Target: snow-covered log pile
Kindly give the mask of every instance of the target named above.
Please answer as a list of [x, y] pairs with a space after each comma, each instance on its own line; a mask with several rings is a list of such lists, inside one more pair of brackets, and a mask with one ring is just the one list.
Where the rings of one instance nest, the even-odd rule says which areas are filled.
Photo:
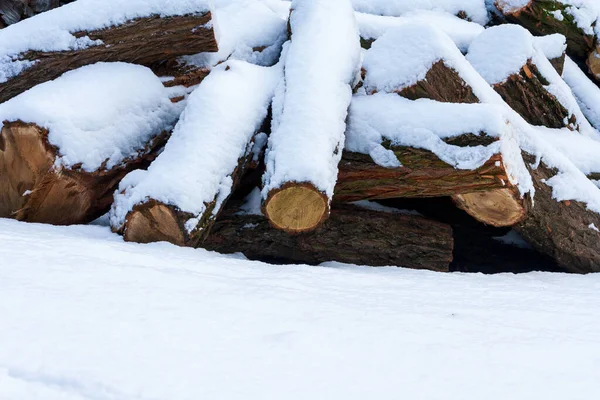
[[[371, 265], [391, 265], [447, 271], [458, 268], [452, 259], [464, 259], [464, 217], [477, 227], [470, 235], [519, 234], [534, 250], [552, 258], [562, 270], [581, 273], [600, 271], [600, 52], [599, 48], [600, 6], [593, 0], [377, 0], [295, 1], [265, 0], [133, 0], [80, 0], [26, 19], [0, 30], [0, 216], [56, 224], [87, 223], [110, 209], [110, 226], [130, 242], [161, 241], [231, 253], [241, 252], [251, 259], [316, 264], [330, 260]], [[464, 216], [458, 225], [443, 215], [456, 213]], [[388, 206], [410, 203], [418, 212]], [[431, 210], [432, 198], [443, 202], [444, 208]]]

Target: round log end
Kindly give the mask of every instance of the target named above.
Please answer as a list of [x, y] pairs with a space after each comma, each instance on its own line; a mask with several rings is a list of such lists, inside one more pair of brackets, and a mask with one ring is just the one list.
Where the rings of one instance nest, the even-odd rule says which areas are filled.
[[591, 74], [598, 80], [600, 80], [600, 45], [598, 45], [595, 50], [590, 55], [587, 62]]
[[482, 223], [496, 227], [505, 227], [512, 226], [524, 220], [526, 216], [526, 210], [523, 202], [513, 189], [498, 189], [489, 191], [455, 195], [452, 198], [457, 206]]
[[327, 196], [310, 184], [289, 184], [270, 193], [264, 207], [264, 213], [274, 227], [281, 230], [291, 233], [298, 233], [311, 231], [315, 229], [325, 220], [329, 213], [329, 202]]
[[141, 243], [148, 243], [165, 241], [180, 246], [184, 246], [185, 242], [185, 234], [183, 226], [181, 225], [176, 212], [173, 208], [161, 203], [155, 202], [152, 202], [137, 206], [128, 214], [124, 228], [123, 233], [125, 241]]

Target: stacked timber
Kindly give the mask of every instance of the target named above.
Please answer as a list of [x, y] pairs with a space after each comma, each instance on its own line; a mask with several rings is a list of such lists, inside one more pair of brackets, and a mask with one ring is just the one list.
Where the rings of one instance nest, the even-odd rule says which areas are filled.
[[[485, 2], [481, 0], [442, 2], [407, 2], [403, 0], [341, 0], [334, 2], [295, 0], [291, 2], [178, 0], [167, 3], [156, 0], [83, 0], [37, 15], [59, 2], [3, 2], [0, 13], [13, 24], [0, 32], [0, 217], [57, 224], [85, 224], [109, 211], [110, 227], [127, 241], [145, 243], [161, 241], [229, 253], [243, 253], [247, 258], [272, 262], [318, 264], [329, 261], [377, 266], [392, 265], [437, 271], [470, 270], [463, 263], [469, 243], [493, 242], [492, 235], [517, 234], [558, 269], [577, 273], [600, 272], [600, 146], [600, 101], [597, 23], [579, 17], [599, 11], [582, 0], [580, 5], [547, 0]], [[445, 216], [458, 213], [470, 223], [467, 230]], [[25, 34], [48, 39], [37, 44]], [[406, 203], [423, 214], [401, 208]], [[490, 240], [471, 240], [480, 233]], [[432, 212], [431, 204], [445, 205]]]

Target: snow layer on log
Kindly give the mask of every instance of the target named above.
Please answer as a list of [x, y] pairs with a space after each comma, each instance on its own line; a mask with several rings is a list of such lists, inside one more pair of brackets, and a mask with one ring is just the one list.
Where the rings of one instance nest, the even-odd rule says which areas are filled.
[[218, 52], [212, 53], [201, 53], [190, 56], [186, 56], [179, 58], [183, 63], [199, 67], [209, 68], [229, 58], [266, 66], [275, 64], [280, 54], [282, 45], [287, 39], [287, 19], [289, 12], [283, 17], [274, 11], [260, 0], [217, 0], [215, 4], [213, 18], [220, 34], [218, 38], [219, 48]]
[[56, 161], [57, 166], [72, 167], [79, 164], [84, 171], [91, 172], [104, 168], [109, 169], [120, 164], [124, 159], [136, 156], [157, 133], [172, 129], [181, 111], [182, 105], [171, 103], [168, 91], [157, 77], [146, 67], [123, 63], [98, 63], [67, 72], [55, 80], [41, 84], [0, 105], [0, 121], [21, 121], [35, 124], [49, 130], [48, 140], [50, 144], [57, 147], [59, 155]]
[[79, 0], [59, 8], [43, 13], [10, 26], [0, 31], [0, 83], [5, 82], [33, 64], [29, 61], [21, 61], [17, 59], [18, 55], [31, 50], [43, 52], [51, 52], [73, 50], [77, 50], [91, 46], [103, 45], [101, 41], [92, 41], [88, 36], [78, 37], [73, 34], [84, 31], [91, 31], [121, 24], [133, 19], [155, 15], [163, 17], [210, 12], [209, 0], [174, 0], [166, 2], [162, 0]]
[[567, 57], [565, 61], [565, 66], [562, 77], [571, 89], [583, 113], [594, 127], [600, 130], [600, 90], [596, 84], [590, 80], [577, 64]]
[[401, 17], [381, 16], [356, 12], [356, 17], [358, 22], [361, 37], [365, 39], [376, 39], [382, 36], [389, 30], [408, 23], [420, 23], [433, 25], [445, 32], [454, 42], [461, 51], [466, 52], [472, 40], [484, 31], [483, 26], [475, 23], [464, 20], [448, 13], [437, 11], [428, 11], [422, 10], [407, 13]]
[[428, 24], [416, 23], [408, 23], [395, 28], [391, 29], [378, 39], [366, 53], [364, 58], [363, 67], [367, 72], [363, 85], [367, 93], [400, 91], [405, 88], [411, 86], [424, 79], [427, 73], [436, 62], [443, 61], [446, 66], [456, 71], [465, 82], [469, 83], [478, 99], [483, 102], [491, 102], [490, 96], [497, 97], [488, 90], [489, 86], [466, 60], [449, 36], [441, 30]]
[[548, 129], [543, 131], [544, 138], [549, 141], [552, 145], [562, 153], [586, 175], [596, 174], [600, 173], [600, 142], [568, 130], [558, 130]]
[[[241, 61], [231, 61], [217, 67], [190, 96], [181, 118], [164, 150], [146, 171], [134, 171], [122, 181], [111, 212], [111, 224], [118, 229], [125, 221], [126, 215], [136, 205], [151, 199], [176, 207], [181, 211], [200, 216], [206, 209], [206, 204], [214, 201], [221, 202], [229, 196], [233, 183], [231, 175], [238, 165], [239, 161], [248, 151], [248, 143], [264, 121], [276, 86], [280, 80], [282, 72], [279, 66], [269, 68], [252, 65]], [[196, 226], [193, 221], [187, 226], [190, 231]], [[221, 209], [218, 203], [214, 210]]]
[[371, 96], [354, 96], [350, 110], [345, 150], [369, 154], [376, 163], [384, 167], [396, 167], [400, 165], [392, 150], [387, 150], [380, 144], [386, 139], [396, 146], [406, 146], [430, 150], [442, 160], [455, 168], [473, 170], [483, 165], [491, 156], [500, 152], [500, 141], [487, 146], [461, 147], [447, 144], [442, 140], [468, 133], [476, 134], [483, 133], [491, 137], [499, 137], [507, 127], [506, 122], [502, 115], [500, 107], [488, 104], [463, 104], [443, 103], [425, 99], [411, 101], [394, 94], [379, 93]]
[[472, 65], [490, 85], [501, 84], [511, 75], [516, 74], [531, 60], [541, 74], [549, 83], [543, 87], [551, 94], [568, 110], [570, 114], [575, 116], [581, 133], [587, 136], [600, 139], [600, 133], [592, 127], [580, 108], [571, 90], [549, 61], [544, 51], [536, 46], [539, 42], [534, 40], [533, 36], [525, 29], [517, 25], [506, 24], [488, 29], [477, 38], [471, 44], [467, 58]]
[[456, 15], [462, 12], [471, 20], [479, 24], [484, 25], [488, 23], [488, 15], [485, 0], [352, 0], [352, 4], [356, 10], [361, 12], [379, 15], [400, 16], [408, 12], [416, 10], [431, 10], [447, 12]]
[[[564, 6], [564, 12], [571, 16], [579, 28], [586, 34], [591, 35], [598, 34], [600, 30], [599, 22], [600, 18], [600, 3], [596, 0], [559, 0], [553, 16], [557, 20], [561, 21], [565, 18], [559, 6]], [[498, 0], [497, 4], [500, 10], [505, 13], [513, 13], [526, 6], [532, 1], [530, 0]]]
[[263, 195], [265, 199], [269, 192], [280, 187], [287, 182], [308, 182], [331, 198], [336, 181], [346, 125], [345, 121], [352, 96], [352, 85], [358, 73], [361, 55], [358, 29], [352, 8], [348, 0], [333, 2], [301, 0], [292, 3], [293, 10], [291, 17], [292, 38], [285, 59], [285, 78], [278, 90], [276, 103], [281, 105], [281, 113], [274, 109], [275, 126], [270, 138], [266, 158], [267, 169], [264, 179]]
[[566, 38], [564, 35], [556, 33], [556, 34], [547, 35], [545, 36], [533, 37], [533, 40], [536, 47], [550, 60], [562, 57], [567, 49], [567, 45]]

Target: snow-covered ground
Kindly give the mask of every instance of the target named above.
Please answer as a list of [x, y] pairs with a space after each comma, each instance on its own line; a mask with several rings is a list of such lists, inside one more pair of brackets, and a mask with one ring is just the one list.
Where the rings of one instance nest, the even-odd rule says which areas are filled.
[[109, 399], [262, 399], [445, 399], [533, 399], [588, 400], [600, 397], [600, 275], [581, 276], [541, 273], [490, 276], [425, 272], [394, 268], [371, 268], [330, 264], [319, 267], [297, 266], [274, 266], [230, 256], [162, 244], [142, 245], [125, 243], [104, 226], [52, 227], [0, 219], [0, 400]]

